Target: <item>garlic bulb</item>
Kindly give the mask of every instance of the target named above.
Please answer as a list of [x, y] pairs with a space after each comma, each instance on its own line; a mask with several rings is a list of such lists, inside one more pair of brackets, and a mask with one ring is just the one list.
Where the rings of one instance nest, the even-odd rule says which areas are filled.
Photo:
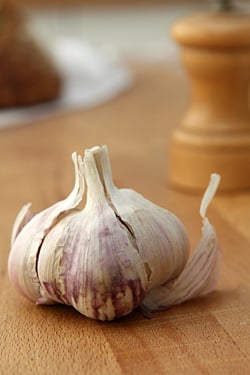
[[[201, 214], [203, 221], [203, 235], [196, 249], [189, 260], [189, 242], [183, 225], [176, 216], [152, 203], [131, 189], [119, 189], [113, 184], [110, 163], [106, 146], [87, 149], [83, 158], [74, 153], [72, 157], [75, 169], [75, 186], [68, 197], [36, 215], [30, 213], [30, 204], [23, 207], [17, 217], [13, 227], [8, 267], [10, 279], [17, 290], [23, 295], [38, 304], [46, 304], [61, 303], [70, 305], [86, 316], [101, 320], [110, 320], [127, 315], [140, 305], [145, 312], [161, 310], [194, 297], [207, 293], [212, 290], [218, 277], [220, 261], [220, 253], [215, 231], [205, 216], [207, 208], [219, 184], [219, 176], [215, 174], [211, 176], [211, 181], [204, 196], [201, 206]], [[86, 202], [84, 208], [79, 207], [84, 195], [86, 183]]]

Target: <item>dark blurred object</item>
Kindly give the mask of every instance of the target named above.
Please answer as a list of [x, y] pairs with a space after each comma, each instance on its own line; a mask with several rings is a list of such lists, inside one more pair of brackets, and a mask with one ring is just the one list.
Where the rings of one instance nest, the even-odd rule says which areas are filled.
[[233, 10], [233, 4], [232, 0], [212, 0], [213, 6], [214, 9], [220, 11], [229, 11]]
[[0, 107], [15, 106], [21, 106], [35, 104], [55, 99], [60, 94], [60, 78], [48, 56], [46, 54], [27, 33], [24, 26], [24, 22], [21, 15], [15, 5], [9, 1], [0, 1]]

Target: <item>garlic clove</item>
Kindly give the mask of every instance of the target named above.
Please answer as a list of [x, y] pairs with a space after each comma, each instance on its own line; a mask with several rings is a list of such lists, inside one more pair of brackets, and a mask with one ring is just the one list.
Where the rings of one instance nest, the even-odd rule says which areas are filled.
[[119, 189], [113, 184], [112, 174], [107, 147], [102, 145], [102, 147], [93, 149], [94, 155], [99, 172], [102, 177], [107, 197], [121, 221], [127, 225], [133, 233], [137, 244], [138, 250], [148, 270], [148, 280], [149, 278], [148, 290], [160, 285], [166, 281], [179, 275], [184, 268], [187, 262], [189, 254], [189, 242], [185, 228], [178, 218], [172, 213], [154, 204], [132, 189]]
[[220, 179], [220, 176], [212, 173], [209, 185], [205, 193], [201, 203], [200, 212], [203, 222], [202, 237], [189, 261], [184, 269], [177, 278], [169, 281], [162, 285], [151, 290], [146, 296], [142, 304], [142, 308], [146, 311], [160, 311], [193, 298], [209, 293], [214, 287], [218, 279], [221, 262], [221, 258], [220, 249], [215, 230], [206, 217], [206, 211], [218, 187]]
[[38, 272], [43, 298], [37, 302], [52, 300], [74, 306], [80, 312], [89, 317], [102, 320], [111, 320], [126, 315], [135, 309], [142, 302], [147, 286], [147, 276], [144, 265], [133, 237], [130, 231], [117, 217], [112, 207], [106, 199], [104, 189], [91, 151], [86, 151], [84, 160], [86, 183], [88, 190], [87, 203], [84, 209], [69, 214], [60, 220], [49, 232], [43, 242], [40, 252], [38, 267]]
[[40, 285], [37, 273], [37, 267], [40, 249], [43, 241], [46, 235], [55, 224], [59, 217], [66, 212], [71, 210], [79, 204], [82, 198], [84, 190], [84, 185], [83, 174], [79, 172], [83, 168], [81, 158], [80, 160], [75, 153], [71, 155], [75, 169], [75, 182], [74, 187], [70, 195], [64, 200], [59, 202], [31, 218], [30, 204], [23, 207], [18, 215], [13, 228], [12, 235], [12, 244], [8, 262], [8, 268], [9, 276], [13, 284], [20, 293], [30, 299], [36, 301], [41, 297], [40, 292]]

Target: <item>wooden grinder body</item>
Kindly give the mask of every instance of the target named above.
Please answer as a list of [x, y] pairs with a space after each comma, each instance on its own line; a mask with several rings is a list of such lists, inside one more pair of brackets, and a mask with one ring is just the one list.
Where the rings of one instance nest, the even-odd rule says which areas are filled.
[[207, 183], [211, 173], [216, 172], [222, 176], [221, 190], [229, 190], [250, 188], [250, 107], [249, 95], [250, 81], [250, 15], [233, 12], [224, 13], [216, 13], [198, 14], [180, 21], [173, 27], [173, 34], [176, 40], [180, 43], [183, 62], [191, 82], [191, 102], [180, 126], [175, 129], [170, 140], [170, 149], [169, 178], [172, 185], [183, 189], [196, 190], [203, 189]]

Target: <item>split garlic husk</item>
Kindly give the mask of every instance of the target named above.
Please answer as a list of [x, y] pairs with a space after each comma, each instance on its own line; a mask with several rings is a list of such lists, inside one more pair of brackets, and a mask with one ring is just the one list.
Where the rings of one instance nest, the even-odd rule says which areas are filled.
[[[24, 206], [18, 215], [13, 227], [8, 267], [10, 279], [15, 287], [22, 295], [39, 304], [50, 304], [59, 303], [70, 305], [87, 317], [102, 320], [111, 320], [127, 315], [140, 305], [145, 312], [159, 311], [192, 298], [208, 293], [213, 289], [218, 278], [220, 266], [220, 251], [215, 231], [206, 217], [206, 210], [217, 189], [220, 178], [216, 173], [211, 176], [211, 180], [202, 200], [200, 212], [203, 222], [202, 237], [189, 260], [189, 241], [183, 225], [175, 215], [147, 200], [132, 189], [118, 189], [113, 182], [107, 147], [102, 145], [85, 151], [84, 158], [73, 153], [72, 157], [75, 169], [75, 185], [70, 195], [64, 200], [35, 215], [30, 212], [30, 204]], [[84, 208], [78, 207], [83, 199], [86, 184], [86, 202]]]

